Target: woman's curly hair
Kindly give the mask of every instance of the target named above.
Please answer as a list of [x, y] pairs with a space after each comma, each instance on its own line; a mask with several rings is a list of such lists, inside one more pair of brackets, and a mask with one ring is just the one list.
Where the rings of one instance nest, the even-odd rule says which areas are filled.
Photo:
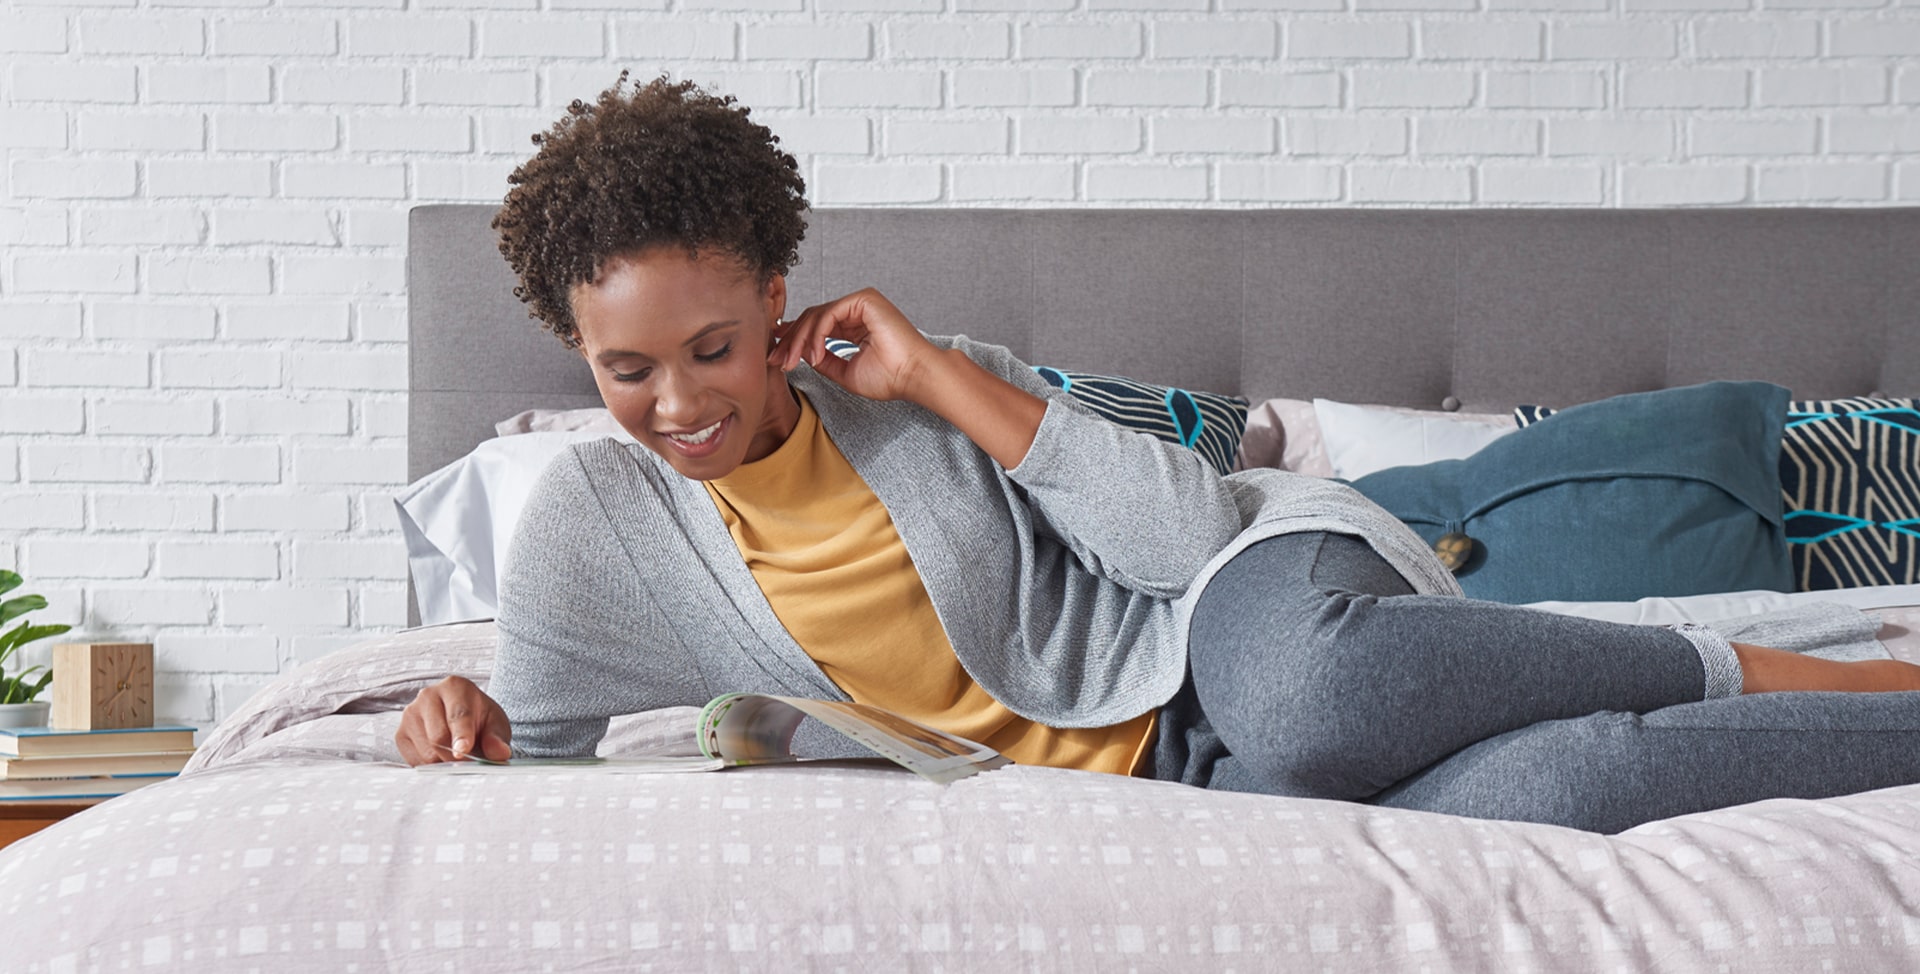
[[596, 282], [609, 259], [659, 245], [683, 246], [692, 257], [709, 248], [737, 258], [762, 284], [798, 263], [798, 245], [806, 229], [804, 187], [795, 158], [777, 147], [778, 138], [766, 127], [749, 121], [750, 109], [704, 91], [691, 81], [671, 82], [664, 76], [627, 92], [625, 73], [591, 105], [575, 99], [550, 130], [533, 136], [537, 153], [511, 174], [504, 204], [492, 221], [502, 253], [520, 280], [514, 294], [571, 349], [581, 343], [568, 297], [575, 286]]

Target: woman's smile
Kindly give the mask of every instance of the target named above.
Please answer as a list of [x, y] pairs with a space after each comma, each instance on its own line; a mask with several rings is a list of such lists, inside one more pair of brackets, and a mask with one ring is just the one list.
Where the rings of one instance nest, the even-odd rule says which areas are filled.
[[724, 440], [726, 430], [732, 417], [727, 416], [704, 428], [688, 433], [669, 431], [663, 431], [667, 440], [678, 448], [685, 455], [690, 457], [705, 456], [718, 451]]

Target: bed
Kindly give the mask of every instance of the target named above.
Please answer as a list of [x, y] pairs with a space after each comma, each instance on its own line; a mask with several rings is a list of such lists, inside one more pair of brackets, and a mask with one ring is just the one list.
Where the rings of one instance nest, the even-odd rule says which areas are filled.
[[[401, 767], [392, 741], [400, 711], [420, 688], [451, 673], [486, 681], [494, 638], [490, 622], [456, 622], [379, 635], [288, 672], [204, 737], [188, 773], [75, 816], [0, 852], [0, 914], [9, 971], [738, 970], [1903, 970], [1920, 962], [1920, 785], [1823, 800], [1771, 800], [1663, 820], [1614, 834], [1186, 788], [1175, 784], [1015, 765], [941, 787], [880, 762], [853, 760], [686, 775], [431, 775]], [[1706, 211], [1114, 211], [852, 210], [815, 212], [792, 284], [797, 307], [873, 284], [928, 330], [1004, 343], [1029, 363], [1244, 398], [1273, 450], [1312, 400], [1395, 408], [1426, 424], [1438, 414], [1505, 417], [1518, 405], [1558, 407], [1719, 379], [1765, 379], [1808, 401], [1920, 396], [1920, 209]], [[524, 316], [488, 232], [489, 206], [424, 206], [412, 212], [410, 474], [420, 480], [470, 457], [508, 416], [597, 404], [583, 365]], [[1920, 660], [1920, 588], [1884, 580], [1835, 592], [1620, 601], [1584, 609], [1640, 622], [1735, 605], [1758, 611], [1831, 598], [1873, 610], [1886, 653]], [[601, 753], [685, 753], [692, 714], [678, 709], [616, 718]], [[1238, 464], [1254, 446], [1256, 421], [1235, 450]], [[1259, 407], [1287, 397], [1295, 420]]]

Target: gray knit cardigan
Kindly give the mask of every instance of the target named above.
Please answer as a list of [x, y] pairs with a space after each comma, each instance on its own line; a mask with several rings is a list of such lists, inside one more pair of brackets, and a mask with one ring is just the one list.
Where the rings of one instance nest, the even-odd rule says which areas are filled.
[[[1104, 726], [1137, 716], [1169, 700], [1184, 680], [1188, 621], [1193, 602], [1219, 565], [1254, 541], [1288, 532], [1324, 530], [1361, 535], [1420, 592], [1458, 594], [1458, 586], [1413, 531], [1343, 484], [1267, 469], [1221, 477], [1190, 451], [1109, 423], [1042, 379], [1004, 348], [957, 337], [935, 339], [1048, 402], [1031, 450], [1016, 469], [1004, 470], [957, 429], [916, 404], [864, 400], [801, 365], [788, 380], [807, 395], [832, 439], [889, 511], [962, 666], [988, 693], [1021, 716], [1058, 728]], [[574, 445], [543, 472], [515, 532], [500, 595], [498, 653], [489, 691], [512, 720], [516, 753], [532, 756], [591, 754], [613, 715], [677, 705], [701, 705], [720, 693], [742, 691], [846, 700], [776, 618], [706, 491], [640, 445], [607, 439]]]

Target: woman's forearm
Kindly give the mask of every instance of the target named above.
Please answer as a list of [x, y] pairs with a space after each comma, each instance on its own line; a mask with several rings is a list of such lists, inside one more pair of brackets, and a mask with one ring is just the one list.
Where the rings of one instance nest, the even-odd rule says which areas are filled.
[[959, 429], [998, 462], [1021, 491], [1024, 504], [1036, 515], [1036, 531], [1065, 544], [1085, 567], [1135, 592], [1170, 599], [1184, 593], [1202, 567], [1245, 526], [1235, 497], [1224, 480], [1190, 450], [1071, 406], [1065, 394], [1054, 403], [1033, 370], [1005, 349], [955, 337], [951, 351], [935, 348], [937, 356], [955, 356], [959, 362], [928, 355], [924, 381], [914, 376], [920, 369], [901, 370], [900, 399], [916, 402]]
[[985, 369], [958, 349], [943, 349], [925, 359], [912, 377], [908, 399], [939, 416], [960, 430], [1005, 469], [1012, 470], [1023, 461], [1032, 444], [1047, 407], [1044, 401]]

